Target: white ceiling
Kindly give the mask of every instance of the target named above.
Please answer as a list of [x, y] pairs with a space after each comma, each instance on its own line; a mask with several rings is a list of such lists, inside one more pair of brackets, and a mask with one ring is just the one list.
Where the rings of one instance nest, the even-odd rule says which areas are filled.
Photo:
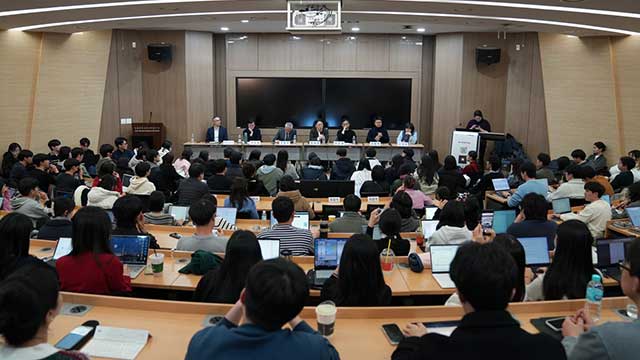
[[[361, 33], [388, 33], [401, 34], [416, 33], [415, 28], [423, 26], [428, 34], [469, 31], [527, 31], [558, 32], [583, 36], [640, 33], [640, 0], [524, 0], [498, 0], [488, 1], [452, 0], [343, 0], [343, 32], [351, 32], [351, 27], [358, 26]], [[0, 28], [7, 29], [36, 26], [36, 31], [74, 32], [105, 29], [171, 29], [221, 32], [220, 27], [229, 27], [231, 32], [285, 32], [286, 20], [286, 0], [165, 0], [159, 1], [117, 0], [4, 0], [0, 2]], [[110, 5], [77, 9], [50, 9], [54, 7], [100, 4]], [[4, 12], [33, 10], [24, 14], [8, 14]], [[553, 8], [526, 8], [532, 6], [552, 6]], [[241, 19], [250, 19], [250, 23], [240, 23]], [[413, 29], [406, 30], [404, 25], [412, 25]], [[595, 13], [589, 10], [607, 11], [604, 13]]]

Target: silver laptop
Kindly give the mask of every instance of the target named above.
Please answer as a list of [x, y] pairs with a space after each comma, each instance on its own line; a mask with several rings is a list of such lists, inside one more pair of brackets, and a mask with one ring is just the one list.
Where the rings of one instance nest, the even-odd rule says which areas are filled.
[[[296, 228], [308, 230], [310, 225], [309, 217], [309, 213], [304, 211], [296, 211], [294, 217], [293, 221], [291, 225]], [[277, 224], [277, 222], [276, 218], [272, 214], [270, 222], [271, 226], [272, 227]]]
[[278, 258], [280, 255], [280, 240], [268, 239], [257, 240], [260, 246], [263, 260], [266, 260]]
[[43, 259], [46, 263], [50, 265], [55, 266], [55, 261], [66, 255], [70, 254], [73, 248], [72, 242], [72, 238], [59, 238], [56, 245], [53, 256], [51, 258], [47, 258]]
[[235, 226], [236, 225], [237, 213], [237, 208], [233, 208], [219, 207], [216, 211], [216, 217], [219, 217], [224, 219], [228, 223]]
[[455, 288], [455, 285], [451, 279], [449, 274], [450, 270], [450, 265], [455, 256], [460, 245], [430, 245], [430, 251], [432, 270], [432, 274], [436, 281], [437, 281], [441, 288], [446, 289], [450, 289]]
[[181, 223], [184, 224], [188, 219], [189, 207], [181, 206], [170, 206], [168, 210], [169, 214], [171, 214], [176, 221], [177, 223]]
[[495, 179], [492, 179], [493, 187], [495, 191], [498, 196], [502, 196], [501, 192], [504, 191], [510, 191], [510, 187], [507, 179], [505, 178], [499, 178]]
[[553, 211], [555, 214], [563, 214], [570, 213], [571, 211], [570, 199], [568, 198], [558, 198], [560, 199], [555, 199], [552, 201], [552, 205]]
[[111, 239], [111, 245], [113, 253], [117, 256], [123, 264], [126, 264], [129, 270], [129, 274], [132, 279], [136, 278], [143, 271], [147, 264], [148, 253], [150, 241], [149, 236], [139, 236], [135, 235], [131, 236], [127, 236], [113, 235]]

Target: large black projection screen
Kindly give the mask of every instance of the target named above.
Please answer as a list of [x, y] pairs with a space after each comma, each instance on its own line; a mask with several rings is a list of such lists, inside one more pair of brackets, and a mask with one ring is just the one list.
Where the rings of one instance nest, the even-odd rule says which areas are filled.
[[324, 119], [330, 128], [337, 128], [343, 115], [349, 116], [353, 129], [371, 128], [373, 118], [378, 115], [383, 117], [385, 127], [396, 130], [403, 129], [405, 123], [409, 122], [411, 117], [411, 79], [326, 78], [236, 78], [236, 104], [237, 126], [245, 127], [249, 119], [255, 119], [258, 127], [268, 128], [281, 127], [289, 120], [298, 128], [310, 128], [316, 119]]

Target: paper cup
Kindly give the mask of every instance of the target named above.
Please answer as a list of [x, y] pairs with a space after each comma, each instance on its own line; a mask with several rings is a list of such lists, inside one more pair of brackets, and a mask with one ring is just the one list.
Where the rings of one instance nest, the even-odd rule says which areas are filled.
[[150, 255], [150, 259], [152, 270], [155, 276], [160, 276], [163, 271], [164, 255], [165, 254], [159, 253], [155, 254]]

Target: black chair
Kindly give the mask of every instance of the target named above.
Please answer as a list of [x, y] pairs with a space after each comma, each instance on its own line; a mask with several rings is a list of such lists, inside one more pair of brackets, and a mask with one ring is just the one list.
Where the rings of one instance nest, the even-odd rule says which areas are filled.
[[385, 197], [389, 197], [389, 192], [361, 192], [361, 198], [372, 197], [372, 196]]
[[343, 211], [345, 211], [343, 205], [327, 205], [323, 204], [322, 207], [322, 218], [324, 219], [328, 219], [328, 216], [333, 215], [337, 217], [339, 217], [339, 213]]

